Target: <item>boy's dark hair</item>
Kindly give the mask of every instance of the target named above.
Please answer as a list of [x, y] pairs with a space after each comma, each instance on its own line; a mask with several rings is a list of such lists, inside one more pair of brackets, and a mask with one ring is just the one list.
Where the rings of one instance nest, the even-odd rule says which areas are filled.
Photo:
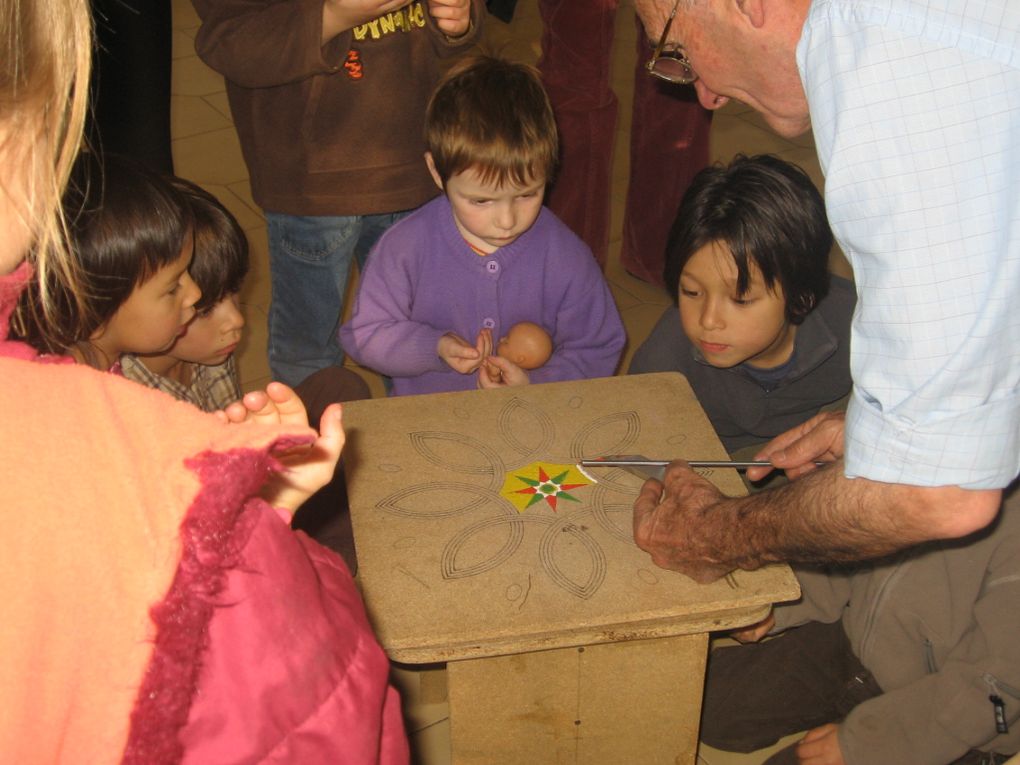
[[71, 254], [77, 261], [84, 301], [79, 302], [66, 284], [55, 279], [49, 286], [55, 310], [46, 322], [37, 308], [38, 286], [31, 286], [23, 292], [17, 308], [16, 331], [40, 351], [62, 353], [79, 342], [87, 339], [113, 316], [137, 286], [179, 258], [187, 240], [192, 236], [193, 220], [191, 209], [181, 194], [165, 179], [132, 160], [114, 155], [99, 156], [85, 151], [77, 161], [63, 199], [64, 213], [68, 222]]
[[170, 179], [171, 184], [179, 191], [190, 206], [194, 221], [194, 254], [188, 273], [201, 291], [201, 297], [194, 307], [199, 315], [211, 309], [226, 297], [239, 292], [249, 268], [249, 254], [247, 237], [236, 219], [215, 196], [188, 180], [175, 177]]
[[822, 197], [806, 173], [798, 167], [770, 155], [746, 156], [738, 154], [728, 166], [715, 165], [699, 172], [685, 194], [668, 237], [664, 280], [677, 301], [680, 276], [685, 264], [696, 251], [713, 242], [724, 243], [732, 254], [738, 271], [737, 295], [746, 293], [750, 280], [749, 263], [756, 265], [770, 291], [778, 281], [786, 303], [786, 319], [798, 325], [827, 293], [829, 285], [828, 256], [832, 241]]
[[537, 178], [552, 179], [558, 156], [558, 135], [551, 105], [536, 68], [488, 56], [479, 55], [464, 57], [448, 71], [431, 96], [425, 116], [425, 142], [444, 185], [451, 176], [475, 167], [485, 183], [524, 185]]

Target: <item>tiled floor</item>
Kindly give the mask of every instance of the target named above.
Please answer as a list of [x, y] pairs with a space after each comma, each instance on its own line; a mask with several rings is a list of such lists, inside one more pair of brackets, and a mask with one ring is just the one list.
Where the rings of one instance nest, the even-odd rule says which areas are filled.
[[[174, 0], [174, 48], [172, 126], [175, 168], [178, 174], [197, 182], [213, 193], [236, 215], [250, 238], [253, 265], [242, 292], [247, 330], [238, 355], [243, 388], [250, 391], [269, 381], [269, 372], [265, 352], [269, 283], [265, 224], [262, 213], [251, 197], [247, 172], [231, 121], [222, 79], [195, 56], [194, 40], [200, 21], [189, 0]], [[623, 368], [671, 300], [665, 293], [628, 275], [617, 263], [628, 172], [627, 141], [630, 123], [630, 81], [632, 77], [635, 27], [631, 21], [633, 0], [621, 0], [612, 77], [621, 107], [614, 163], [614, 203], [612, 212], [610, 261], [606, 272], [627, 329], [629, 341]], [[820, 186], [821, 177], [810, 136], [789, 140], [774, 135], [749, 108], [732, 103], [715, 115], [712, 131], [712, 158], [726, 161], [736, 153], [773, 153], [803, 166]], [[419, 674], [398, 672], [398, 679], [412, 702], [408, 718], [419, 763], [442, 765], [449, 762], [448, 728], [445, 703], [441, 702], [443, 677], [429, 674], [419, 694]], [[519, 0], [513, 22], [509, 25], [491, 18], [486, 26], [485, 47], [508, 57], [532, 63], [538, 59], [541, 25], [535, 0]], [[706, 765], [757, 765], [768, 756], [766, 751], [740, 757], [703, 749], [699, 759]], [[361, 370], [377, 395], [383, 395], [380, 379], [366, 370]], [[848, 269], [837, 252], [832, 268], [847, 275]]]

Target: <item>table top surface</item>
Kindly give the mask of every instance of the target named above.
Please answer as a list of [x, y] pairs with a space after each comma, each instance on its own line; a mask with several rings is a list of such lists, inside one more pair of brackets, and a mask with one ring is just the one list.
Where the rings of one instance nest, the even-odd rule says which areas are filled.
[[[698, 585], [683, 575], [658, 568], [632, 541], [632, 506], [642, 480], [619, 468], [578, 471], [577, 461], [613, 454], [641, 454], [653, 458], [726, 459], [725, 453], [685, 379], [673, 372], [499, 389], [345, 403], [345, 469], [364, 599], [381, 643], [394, 660], [419, 663], [508, 654], [541, 649], [702, 632], [750, 623], [764, 616], [770, 603], [797, 598], [798, 586], [787, 566], [773, 566], [752, 572], [737, 571], [711, 585]], [[734, 470], [699, 470], [729, 495], [745, 494], [744, 484]]]

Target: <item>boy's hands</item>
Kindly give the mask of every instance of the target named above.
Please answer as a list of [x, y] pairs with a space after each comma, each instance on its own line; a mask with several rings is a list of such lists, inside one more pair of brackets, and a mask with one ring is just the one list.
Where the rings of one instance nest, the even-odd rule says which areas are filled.
[[[490, 355], [481, 366], [478, 371], [478, 388], [487, 389], [505, 387], [521, 386], [530, 384], [530, 379], [527, 372], [509, 360], [499, 356]], [[498, 371], [499, 375], [493, 375], [490, 370], [490, 365]]]
[[[331, 480], [345, 442], [345, 436], [342, 425], [342, 410], [340, 404], [332, 404], [324, 410], [320, 423], [320, 435], [313, 443], [297, 446], [276, 457], [285, 467], [284, 471], [272, 475], [263, 488], [262, 497], [273, 507], [287, 510], [292, 514], [307, 499]], [[308, 425], [304, 404], [291, 388], [278, 382], [268, 384], [265, 392], [257, 391], [246, 394], [241, 401], [235, 402], [218, 414], [223, 421], [236, 424], [272, 425], [277, 424]]]
[[491, 332], [486, 336], [484, 329], [479, 335], [474, 347], [457, 334], [450, 332], [442, 336], [437, 343], [437, 355], [449, 366], [455, 371], [461, 374], [471, 374], [479, 367], [484, 359], [490, 354], [492, 349]]
[[[478, 371], [478, 387], [483, 389], [527, 385], [531, 381], [526, 371], [507, 359], [493, 355], [494, 343], [491, 329], [484, 328], [479, 331], [474, 347], [457, 334], [450, 332], [442, 336], [437, 345], [437, 354], [451, 368], [461, 374], [470, 374]], [[500, 373], [497, 375], [490, 372], [489, 365]]]
[[449, 38], [456, 38], [462, 36], [470, 30], [471, 0], [428, 0], [428, 11], [435, 21], [438, 29]]

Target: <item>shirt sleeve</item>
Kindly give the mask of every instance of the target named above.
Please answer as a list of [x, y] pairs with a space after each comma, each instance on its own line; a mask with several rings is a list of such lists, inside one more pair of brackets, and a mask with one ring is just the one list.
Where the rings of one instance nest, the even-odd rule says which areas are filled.
[[1020, 276], [1020, 56], [1017, 46], [1020, 9], [1003, 0], [977, 0], [953, 10], [947, 2], [918, 5], [910, 1], [815, 0], [798, 46], [798, 59], [823, 172], [827, 212], [837, 241], [851, 262], [860, 297], [852, 328], [851, 365], [855, 388], [846, 420], [846, 474], [885, 482], [927, 486], [957, 485], [969, 488], [1002, 488], [1020, 471], [1020, 314], [1013, 305]]

